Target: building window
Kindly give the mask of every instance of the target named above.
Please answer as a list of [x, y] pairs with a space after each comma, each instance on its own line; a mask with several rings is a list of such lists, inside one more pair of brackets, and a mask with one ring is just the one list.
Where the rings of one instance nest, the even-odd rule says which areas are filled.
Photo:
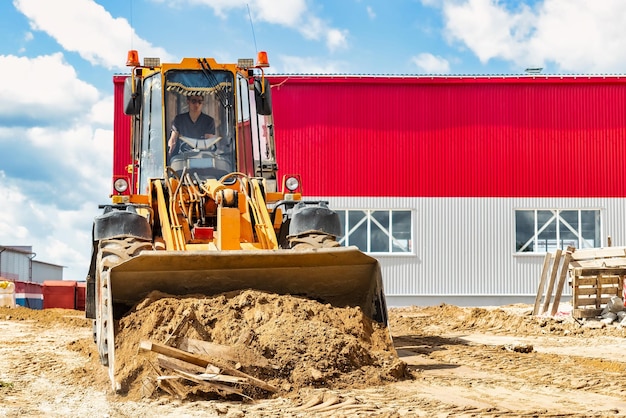
[[601, 210], [557, 210], [515, 210], [516, 241], [516, 252], [521, 253], [530, 252], [539, 253], [554, 252], [557, 248], [563, 250], [570, 246], [577, 248], [592, 248], [601, 246]]
[[368, 253], [386, 254], [395, 253], [412, 253], [412, 219], [410, 210], [337, 210], [340, 216], [343, 235], [337, 238], [342, 246], [356, 246], [362, 251]]

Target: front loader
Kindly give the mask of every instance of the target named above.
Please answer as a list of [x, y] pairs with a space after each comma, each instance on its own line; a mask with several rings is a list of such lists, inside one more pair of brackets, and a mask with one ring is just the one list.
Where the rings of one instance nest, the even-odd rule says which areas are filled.
[[[94, 336], [102, 364], [108, 367], [113, 389], [120, 389], [115, 374], [115, 341], [117, 321], [153, 290], [173, 295], [215, 295], [225, 292], [249, 289], [306, 297], [339, 307], [360, 307], [366, 316], [386, 326], [387, 315], [379, 262], [354, 247], [341, 247], [335, 239], [342, 234], [339, 217], [325, 202], [304, 200], [301, 194], [301, 179], [296, 175], [277, 179], [270, 87], [262, 70], [268, 66], [265, 52], [260, 53], [258, 62], [248, 59], [232, 64], [221, 64], [210, 58], [185, 58], [179, 63], [162, 64], [158, 59], [147, 58], [140, 65], [136, 51], [130, 51], [127, 65], [133, 69], [124, 82], [123, 112], [130, 117], [129, 181], [120, 178], [114, 182], [110, 204], [100, 205], [104, 212], [95, 218], [93, 226], [93, 249], [87, 281], [86, 317], [94, 319]], [[202, 111], [215, 119], [215, 135], [197, 138], [180, 135], [177, 154], [169, 154], [168, 144], [174, 116], [188, 111], [188, 97], [203, 97]]]

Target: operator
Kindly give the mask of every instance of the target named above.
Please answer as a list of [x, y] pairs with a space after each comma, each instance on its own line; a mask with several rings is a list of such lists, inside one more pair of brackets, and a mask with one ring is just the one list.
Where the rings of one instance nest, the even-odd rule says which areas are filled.
[[172, 126], [172, 132], [168, 142], [168, 155], [171, 156], [179, 153], [181, 141], [177, 141], [180, 135], [191, 138], [200, 139], [205, 139], [215, 137], [215, 123], [212, 117], [202, 112], [202, 108], [204, 99], [202, 96], [192, 96], [187, 98], [189, 112], [178, 114], [174, 119]]

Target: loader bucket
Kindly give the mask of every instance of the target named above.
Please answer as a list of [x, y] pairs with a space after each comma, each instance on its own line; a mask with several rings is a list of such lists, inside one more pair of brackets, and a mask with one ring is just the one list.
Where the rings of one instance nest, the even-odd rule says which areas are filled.
[[366, 316], [387, 326], [387, 313], [380, 268], [378, 261], [353, 247], [336, 247], [298, 251], [281, 249], [277, 250], [189, 251], [146, 251], [110, 269], [111, 295], [114, 303], [133, 305], [155, 290], [174, 295], [205, 295], [210, 296], [229, 291], [252, 289], [274, 293], [301, 296], [339, 307], [360, 307]]

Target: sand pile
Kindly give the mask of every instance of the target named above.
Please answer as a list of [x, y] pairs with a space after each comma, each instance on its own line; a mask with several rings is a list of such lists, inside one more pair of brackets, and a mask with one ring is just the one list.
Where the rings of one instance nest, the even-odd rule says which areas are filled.
[[[279, 388], [279, 394], [294, 391], [306, 386], [335, 388], [371, 386], [401, 379], [406, 375], [406, 364], [398, 358], [387, 329], [363, 315], [359, 308], [339, 308], [302, 298], [248, 290], [240, 292], [233, 292], [209, 298], [197, 297], [175, 297], [156, 292], [151, 294], [120, 321], [116, 339], [116, 375], [130, 398], [146, 396], [146, 382], [157, 377], [156, 354], [138, 350], [140, 341], [147, 340], [176, 347], [185, 338], [207, 341], [232, 347], [232, 351], [238, 354], [242, 371]], [[256, 389], [244, 389], [246, 395], [257, 398], [272, 395]], [[190, 396], [201, 388], [187, 384]], [[202, 395], [206, 396], [211, 391], [202, 390]]]

